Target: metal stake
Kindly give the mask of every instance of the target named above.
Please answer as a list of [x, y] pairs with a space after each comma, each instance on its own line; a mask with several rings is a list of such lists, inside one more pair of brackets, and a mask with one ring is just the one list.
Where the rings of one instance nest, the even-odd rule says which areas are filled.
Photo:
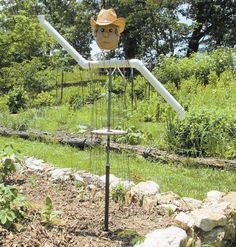
[[[107, 135], [106, 154], [106, 175], [105, 194], [105, 231], [108, 231], [109, 229], [108, 224], [109, 226], [109, 187], [110, 169], [110, 135]], [[112, 82], [112, 73], [111, 69], [109, 69], [109, 73], [108, 90], [107, 110], [107, 130], [109, 133], [111, 126], [111, 100]]]

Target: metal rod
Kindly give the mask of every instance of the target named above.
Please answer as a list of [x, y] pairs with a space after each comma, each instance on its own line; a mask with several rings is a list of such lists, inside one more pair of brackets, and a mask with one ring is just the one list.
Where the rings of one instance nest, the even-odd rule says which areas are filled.
[[[106, 175], [105, 194], [105, 231], [108, 231], [109, 229], [109, 187], [110, 169], [110, 135], [107, 135], [106, 155]], [[109, 133], [111, 126], [111, 100], [112, 82], [112, 72], [110, 67], [109, 71], [108, 90], [107, 109], [107, 130]]]

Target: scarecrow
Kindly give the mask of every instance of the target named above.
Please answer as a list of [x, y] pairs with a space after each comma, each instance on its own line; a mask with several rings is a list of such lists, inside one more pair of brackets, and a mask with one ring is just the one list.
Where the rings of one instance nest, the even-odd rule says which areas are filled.
[[124, 31], [125, 25], [125, 19], [123, 18], [117, 18], [117, 16], [114, 10], [112, 9], [102, 9], [99, 13], [96, 21], [93, 19], [91, 19], [90, 23], [93, 30], [94, 36], [97, 44], [101, 50], [113, 50], [118, 47], [119, 37], [120, 39], [120, 34]]

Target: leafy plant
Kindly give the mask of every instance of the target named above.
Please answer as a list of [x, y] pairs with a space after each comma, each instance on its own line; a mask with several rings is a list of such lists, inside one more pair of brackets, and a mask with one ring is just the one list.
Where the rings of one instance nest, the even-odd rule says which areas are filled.
[[75, 111], [79, 109], [83, 106], [85, 102], [83, 98], [81, 97], [80, 93], [74, 93], [76, 94], [72, 94], [70, 97], [68, 102], [70, 107]]
[[124, 203], [125, 199], [126, 187], [125, 189], [124, 185], [121, 184], [117, 184], [117, 185], [113, 187], [111, 192], [112, 200], [114, 200], [116, 203], [121, 202], [119, 203]]
[[[127, 129], [127, 134], [123, 136], [113, 137], [113, 140], [119, 143], [124, 143], [133, 145], [137, 145], [141, 143], [143, 141], [147, 139], [151, 139], [152, 137], [150, 133], [144, 132], [143, 131], [139, 129], [134, 126], [131, 126], [131, 127]], [[119, 128], [120, 127], [116, 128], [119, 129]]]
[[5, 186], [4, 184], [0, 184], [0, 224], [7, 228], [11, 227], [13, 223], [20, 219], [24, 219], [26, 216], [25, 211], [27, 210], [28, 204], [27, 200], [22, 196], [23, 195], [18, 194], [18, 190], [13, 186]]
[[53, 105], [55, 101], [53, 96], [48, 92], [43, 92], [39, 93], [36, 97], [34, 101], [34, 105], [39, 108], [40, 107], [51, 106]]
[[167, 140], [171, 148], [175, 149], [177, 152], [181, 152], [185, 154], [200, 156], [200, 155], [211, 156], [216, 156], [225, 157], [227, 152], [228, 156], [230, 154], [229, 150], [231, 150], [231, 154], [235, 154], [232, 151], [236, 149], [236, 144], [234, 140], [236, 133], [236, 119], [234, 115], [229, 113], [230, 112], [222, 111], [198, 110], [200, 111], [191, 112], [187, 114], [185, 119], [181, 121], [177, 119], [168, 121], [167, 130]]
[[44, 204], [41, 211], [41, 221], [45, 226], [49, 227], [56, 223], [59, 212], [53, 210], [53, 206], [51, 198], [47, 196], [45, 200]]
[[136, 244], [140, 244], [144, 242], [145, 238], [146, 237], [142, 236], [135, 231], [135, 230], [130, 229], [126, 229], [124, 230], [120, 232], [119, 232], [118, 236], [122, 238], [126, 238], [130, 239], [131, 244], [135, 245]]
[[19, 112], [19, 110], [27, 108], [26, 107], [28, 98], [27, 94], [22, 87], [15, 87], [9, 94], [7, 103], [9, 110], [9, 112], [14, 114], [18, 112]]
[[2, 181], [4, 182], [8, 176], [12, 173], [16, 171], [15, 163], [21, 161], [21, 157], [22, 158], [19, 152], [15, 150], [11, 144], [7, 145], [6, 145], [3, 150], [0, 150], [0, 181]]

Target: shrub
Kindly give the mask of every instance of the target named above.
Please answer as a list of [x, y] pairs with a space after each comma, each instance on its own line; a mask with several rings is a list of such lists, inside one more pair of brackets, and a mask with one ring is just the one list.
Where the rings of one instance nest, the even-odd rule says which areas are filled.
[[[115, 136], [114, 135], [113, 140], [119, 143], [124, 143], [128, 144], [135, 145], [141, 144], [142, 141], [150, 140], [152, 137], [150, 133], [144, 132], [140, 130], [133, 126], [127, 129], [127, 134], [122, 136]], [[119, 127], [115, 129], [120, 129]]]
[[25, 60], [21, 63], [12, 63], [12, 65], [4, 69], [5, 76], [4, 80], [8, 81], [7, 86], [10, 87], [13, 85], [22, 86], [27, 92], [38, 93], [39, 93], [46, 90], [50, 88], [49, 84], [53, 82], [54, 79], [52, 74], [49, 70], [45, 70], [45, 63], [41, 62], [39, 58], [34, 58], [30, 60]]
[[201, 110], [193, 112], [187, 114], [184, 120], [175, 119], [173, 120], [169, 120], [167, 124], [167, 140], [171, 148], [178, 152], [186, 154], [194, 155], [198, 156], [202, 155], [207, 156], [219, 156], [221, 157], [232, 156], [231, 158], [235, 156], [236, 144], [235, 140], [236, 134], [236, 119], [234, 115], [226, 111], [220, 111]]
[[124, 94], [126, 90], [127, 82], [127, 81], [123, 79], [123, 78], [119, 76], [120, 77], [117, 77], [113, 78], [112, 83], [112, 93], [117, 94], [117, 95]]
[[42, 107], [48, 106], [52, 106], [53, 105], [55, 101], [53, 96], [48, 92], [42, 92], [38, 94], [37, 95], [34, 101], [34, 105], [39, 108]]
[[218, 77], [225, 70], [235, 70], [233, 58], [233, 49], [218, 49], [210, 53], [197, 53], [188, 58], [166, 57], [162, 56], [160, 59], [160, 63], [159, 67], [155, 68], [154, 72], [157, 78], [163, 83], [171, 82], [175, 84], [178, 89], [182, 80], [186, 80], [191, 76], [195, 76], [195, 78], [205, 85], [209, 83], [209, 74], [214, 71]]
[[9, 93], [8, 98], [7, 104], [10, 112], [11, 113], [15, 114], [16, 113], [20, 110], [26, 108], [28, 98], [27, 93], [23, 90], [25, 89], [18, 87], [20, 88], [15, 88]]
[[4, 184], [0, 184], [0, 224], [9, 229], [13, 224], [15, 221], [24, 219], [26, 215], [25, 212], [27, 210], [28, 204], [27, 200], [21, 195], [19, 194], [17, 189], [13, 186], [5, 186]]
[[112, 200], [114, 200], [116, 203], [121, 202], [119, 203], [124, 203], [125, 201], [125, 196], [126, 190], [124, 186], [125, 185], [120, 184], [117, 184], [117, 185], [113, 187], [111, 192]]
[[72, 94], [70, 97], [68, 102], [70, 107], [75, 111], [79, 109], [83, 106], [84, 102], [84, 100], [81, 96], [80, 93], [74, 93], [76, 94]]
[[15, 150], [14, 149], [12, 145], [10, 144], [11, 145], [6, 145], [3, 150], [0, 150], [0, 180], [1, 182], [5, 182], [6, 178], [12, 173], [16, 171], [15, 162], [17, 162], [21, 161], [21, 155]]
[[145, 91], [146, 91], [145, 89], [147, 84], [146, 80], [142, 77], [141, 76], [137, 76], [134, 82], [134, 85], [133, 92], [131, 90], [130, 95], [131, 98], [133, 93], [133, 95], [133, 96], [139, 100], [143, 100], [145, 97]]
[[53, 210], [53, 206], [51, 198], [47, 196], [44, 203], [43, 207], [41, 211], [41, 218], [42, 222], [46, 227], [50, 227], [51, 226], [57, 222], [57, 217], [59, 213], [59, 212]]

